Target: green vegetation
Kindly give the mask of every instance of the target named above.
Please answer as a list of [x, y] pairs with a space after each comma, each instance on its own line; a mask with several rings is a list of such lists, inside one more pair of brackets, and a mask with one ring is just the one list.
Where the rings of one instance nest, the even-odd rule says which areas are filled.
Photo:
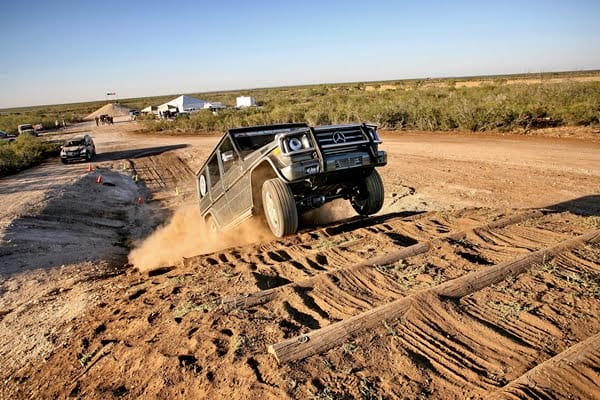
[[[562, 125], [572, 126], [583, 125], [587, 126], [600, 125], [600, 78], [600, 71], [573, 72], [437, 79], [423, 79], [380, 82], [332, 84], [201, 93], [191, 95], [233, 106], [238, 95], [252, 95], [258, 100], [260, 107], [241, 110], [227, 109], [214, 114], [207, 110], [170, 121], [141, 119], [147, 130], [191, 132], [221, 131], [231, 127], [273, 123], [304, 122], [311, 124], [343, 123], [369, 121], [387, 129], [502, 131], [525, 131], [539, 127]], [[0, 110], [0, 130], [14, 132], [19, 123], [42, 123], [46, 127], [52, 127], [56, 119], [72, 122], [79, 120], [106, 103], [106, 101]], [[157, 105], [172, 99], [175, 95], [119, 100], [122, 105], [138, 109], [151, 105]]]
[[187, 132], [202, 131], [221, 131], [231, 127], [274, 123], [305, 122], [315, 125], [370, 121], [384, 128], [390, 129], [500, 131], [527, 130], [538, 127], [565, 125], [600, 125], [600, 82], [560, 82], [535, 84], [486, 84], [476, 87], [470, 87], [395, 85], [395, 89], [365, 91], [360, 85], [326, 86], [291, 89], [275, 89], [267, 96], [258, 97], [264, 102], [262, 107], [240, 110], [224, 110], [214, 114], [209, 111], [202, 111], [173, 121], [163, 120], [145, 120], [145, 126], [152, 131], [174, 130]]
[[39, 163], [48, 157], [58, 155], [60, 148], [60, 143], [46, 142], [36, 137], [26, 134], [19, 136], [16, 141], [7, 143], [0, 141], [0, 176], [4, 176], [24, 169], [32, 165]]

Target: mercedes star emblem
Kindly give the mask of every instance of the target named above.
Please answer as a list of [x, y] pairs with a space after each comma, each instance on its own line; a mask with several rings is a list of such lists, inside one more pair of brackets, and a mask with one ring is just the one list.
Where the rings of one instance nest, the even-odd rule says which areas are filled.
[[346, 139], [343, 133], [341, 132], [335, 132], [333, 135], [333, 141], [335, 144], [344, 143], [345, 143]]

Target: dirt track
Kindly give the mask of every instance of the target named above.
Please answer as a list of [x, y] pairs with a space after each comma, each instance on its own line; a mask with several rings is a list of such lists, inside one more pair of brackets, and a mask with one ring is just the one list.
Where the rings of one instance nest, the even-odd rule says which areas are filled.
[[[188, 248], [174, 258], [179, 261], [139, 271], [126, 265], [128, 251], [183, 206], [193, 204], [195, 189], [189, 181], [217, 138], [134, 135], [134, 124], [120, 122], [110, 127], [75, 127], [91, 130], [100, 154], [93, 173], [86, 173], [84, 163], [62, 167], [55, 161], [0, 181], [0, 200], [9, 206], [0, 212], [0, 316], [1, 398], [81, 397], [86, 398], [307, 398], [311, 399], [382, 398], [600, 398], [600, 320], [600, 244], [584, 243], [532, 264], [523, 274], [509, 276], [453, 299], [439, 293], [444, 284], [460, 277], [476, 277], [474, 283], [459, 288], [477, 287], [478, 275], [501, 264], [600, 229], [600, 144], [597, 140], [436, 134], [426, 133], [383, 136], [390, 164], [381, 170], [386, 188], [386, 202], [380, 216], [364, 220], [353, 218], [343, 203], [334, 212], [346, 220], [317, 226], [307, 218], [297, 236], [226, 248], [201, 255]], [[376, 322], [309, 357], [279, 364], [266, 348], [290, 339], [299, 345], [316, 343], [322, 330], [396, 300], [408, 304], [397, 317]], [[355, 266], [365, 260], [428, 242], [427, 250], [387, 265]], [[523, 212], [530, 207], [541, 211], [501, 227], [485, 225]], [[262, 304], [249, 306], [243, 302], [272, 289], [275, 294]], [[160, 246], [175, 251], [176, 243], [165, 239]], [[101, 174], [107, 186], [95, 183]], [[201, 237], [197, 248], [206, 249]], [[232, 245], [230, 236], [220, 241]]]

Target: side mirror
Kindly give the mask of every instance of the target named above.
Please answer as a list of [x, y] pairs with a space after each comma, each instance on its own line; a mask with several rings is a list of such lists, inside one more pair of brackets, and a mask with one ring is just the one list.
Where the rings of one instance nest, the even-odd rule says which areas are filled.
[[228, 162], [234, 160], [234, 152], [232, 150], [221, 153], [222, 162]]

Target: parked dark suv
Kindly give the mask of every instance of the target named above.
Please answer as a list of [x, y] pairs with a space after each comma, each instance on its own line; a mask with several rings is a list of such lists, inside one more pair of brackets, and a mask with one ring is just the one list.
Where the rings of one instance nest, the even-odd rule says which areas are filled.
[[87, 135], [74, 137], [67, 139], [61, 149], [60, 154], [61, 160], [64, 164], [70, 161], [83, 160], [90, 161], [96, 153], [95, 145], [91, 137]]
[[0, 141], [3, 142], [9, 142], [16, 141], [17, 137], [16, 135], [9, 134], [3, 131], [0, 131]]
[[217, 230], [232, 227], [254, 215], [264, 216], [273, 234], [279, 238], [297, 231], [299, 214], [339, 198], [348, 199], [359, 214], [368, 215], [378, 212], [383, 205], [384, 189], [382, 181], [375, 167], [386, 165], [387, 154], [377, 148], [380, 142], [376, 126], [364, 124], [309, 127], [305, 124], [285, 124], [231, 129], [225, 134], [198, 173], [197, 182], [201, 215], [212, 229]]

